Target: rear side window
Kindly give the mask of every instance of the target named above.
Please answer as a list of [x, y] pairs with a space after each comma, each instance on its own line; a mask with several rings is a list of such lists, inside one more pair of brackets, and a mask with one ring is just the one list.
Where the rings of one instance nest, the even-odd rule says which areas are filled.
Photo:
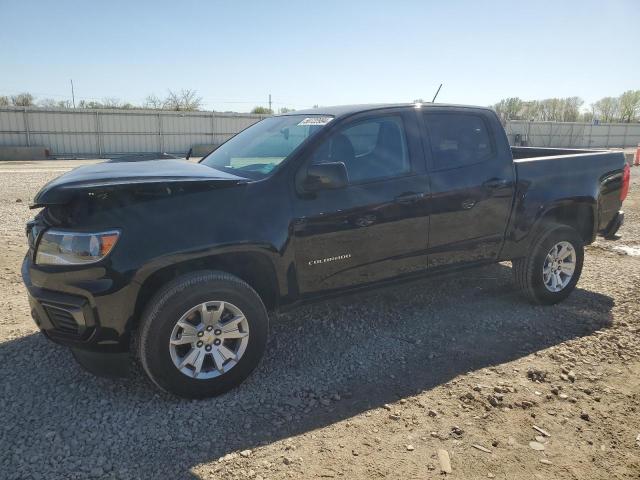
[[425, 113], [424, 117], [429, 133], [435, 170], [444, 170], [482, 162], [488, 159], [493, 155], [494, 151], [487, 125], [481, 116], [470, 114], [444, 113]]

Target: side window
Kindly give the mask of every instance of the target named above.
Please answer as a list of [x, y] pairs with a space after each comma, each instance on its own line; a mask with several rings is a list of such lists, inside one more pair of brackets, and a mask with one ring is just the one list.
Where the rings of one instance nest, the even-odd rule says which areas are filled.
[[350, 183], [358, 183], [381, 178], [399, 176], [406, 174], [410, 171], [410, 163], [406, 139], [402, 119], [398, 116], [384, 116], [371, 118], [347, 125], [334, 133], [321, 144], [312, 156], [312, 163], [341, 162], [345, 164], [348, 174]]
[[449, 113], [425, 113], [424, 117], [429, 133], [435, 170], [444, 170], [482, 162], [491, 157], [494, 152], [492, 143], [486, 123], [480, 115]]

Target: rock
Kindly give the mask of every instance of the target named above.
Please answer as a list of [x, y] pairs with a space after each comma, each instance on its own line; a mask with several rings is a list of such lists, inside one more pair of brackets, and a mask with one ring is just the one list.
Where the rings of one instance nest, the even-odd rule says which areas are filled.
[[283, 456], [283, 462], [285, 465], [289, 465], [293, 463], [293, 459], [289, 457], [285, 456], [284, 458]]
[[541, 463], [547, 465], [553, 465], [553, 463], [547, 459], [543, 458], [538, 461]]
[[567, 378], [572, 382], [575, 382], [576, 378], [576, 376], [574, 372], [573, 371], [569, 371], [567, 374]]
[[240, 456], [245, 457], [243, 458], [247, 458], [252, 455], [252, 451], [248, 449], [247, 449], [240, 452]]
[[464, 432], [459, 426], [455, 425], [451, 427], [451, 435], [456, 437], [460, 437], [462, 436]]
[[546, 381], [547, 373], [547, 372], [539, 369], [531, 368], [527, 371], [527, 377], [531, 380], [535, 382], [539, 382], [541, 383]]
[[22, 199], [18, 198], [14, 201], [17, 203], [22, 203]]
[[438, 415], [436, 411], [432, 409], [431, 409], [429, 410], [428, 411], [428, 415], [431, 417], [437, 417], [437, 415]]
[[545, 430], [535, 425], [533, 425], [532, 428], [537, 431], [541, 434], [546, 437], [550, 437], [551, 435]]
[[531, 448], [537, 451], [541, 451], [545, 450], [545, 448], [543, 444], [539, 442], [535, 441], [533, 441], [529, 442], [530, 449]]
[[489, 449], [477, 444], [472, 444], [471, 446], [476, 449], [486, 453], [491, 453], [491, 449], [490, 451]]
[[452, 469], [449, 455], [447, 451], [443, 449], [438, 449], [437, 454], [440, 465], [440, 469], [442, 473], [448, 474], [452, 473]]
[[389, 419], [393, 420], [397, 420], [396, 421], [401, 419], [401, 417], [398, 413], [394, 413], [389, 415]]
[[415, 449], [415, 447], [413, 445], [409, 444], [407, 445], [406, 446], [406, 450], [409, 451], [414, 451]]
[[491, 395], [490, 394], [487, 398], [487, 400], [491, 406], [496, 407], [498, 407], [499, 403], [497, 398], [495, 396]]
[[540, 443], [544, 444], [547, 441], [545, 437], [541, 435], [537, 435], [536, 437], [535, 435], [535, 440]]
[[588, 413], [586, 411], [582, 411], [580, 415], [581, 420], [590, 421], [590, 417]]

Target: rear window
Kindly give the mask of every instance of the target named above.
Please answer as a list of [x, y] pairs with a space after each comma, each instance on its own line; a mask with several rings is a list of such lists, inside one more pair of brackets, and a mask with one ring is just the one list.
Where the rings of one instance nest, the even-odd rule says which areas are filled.
[[425, 113], [424, 117], [429, 133], [435, 170], [444, 170], [482, 162], [493, 156], [494, 150], [486, 123], [481, 116], [472, 114], [436, 113]]

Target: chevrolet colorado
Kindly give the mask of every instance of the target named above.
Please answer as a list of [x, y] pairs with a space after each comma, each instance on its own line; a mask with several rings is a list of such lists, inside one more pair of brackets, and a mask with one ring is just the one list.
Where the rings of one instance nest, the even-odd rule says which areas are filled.
[[268, 117], [237, 134], [198, 163], [177, 159], [111, 162], [80, 167], [44, 185], [31, 207], [42, 209], [26, 227], [29, 247], [22, 270], [35, 323], [50, 340], [69, 346], [78, 361], [96, 374], [123, 374], [133, 351], [151, 380], [161, 388], [187, 398], [218, 395], [243, 381], [256, 367], [265, 349], [268, 330], [268, 312], [357, 289], [510, 259], [518, 288], [534, 303], [551, 304], [564, 300], [576, 286], [583, 266], [583, 248], [599, 234], [613, 239], [624, 218], [620, 209], [629, 187], [629, 169], [621, 152], [511, 147], [496, 114], [489, 109], [435, 104], [339, 106]]

